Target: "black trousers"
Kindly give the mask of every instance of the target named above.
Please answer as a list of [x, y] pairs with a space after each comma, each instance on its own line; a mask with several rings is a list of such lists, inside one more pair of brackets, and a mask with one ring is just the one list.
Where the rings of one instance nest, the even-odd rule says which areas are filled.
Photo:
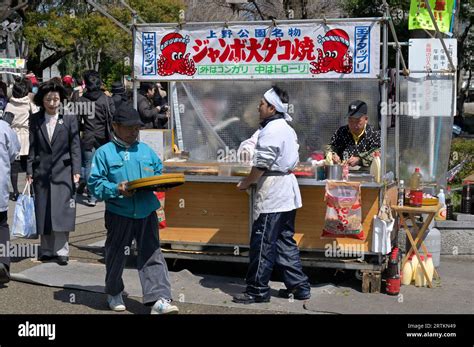
[[26, 155], [24, 156], [20, 156], [20, 160], [15, 160], [11, 165], [11, 181], [13, 189], [13, 193], [19, 193], [18, 188], [18, 174], [21, 172], [26, 172], [27, 161], [27, 157]]
[[[9, 227], [7, 221], [7, 211], [3, 211], [5, 212], [0, 212], [0, 244], [4, 245], [3, 249], [7, 252], [8, 252], [8, 250], [6, 246], [8, 241], [10, 240], [10, 236]], [[10, 265], [10, 257], [4, 257], [0, 256], [0, 263], [2, 263], [8, 267], [9, 269]]]
[[277, 266], [282, 273], [285, 286], [290, 290], [297, 289], [303, 295], [310, 294], [310, 287], [307, 276], [303, 272], [298, 248], [296, 242], [293, 237], [296, 213], [296, 210], [285, 212], [260, 214], [259, 218], [253, 223], [250, 244], [250, 252], [249, 256], [250, 260], [248, 271], [246, 278], [247, 287], [246, 292], [254, 296], [261, 297], [268, 297], [270, 293], [269, 283], [274, 266]]

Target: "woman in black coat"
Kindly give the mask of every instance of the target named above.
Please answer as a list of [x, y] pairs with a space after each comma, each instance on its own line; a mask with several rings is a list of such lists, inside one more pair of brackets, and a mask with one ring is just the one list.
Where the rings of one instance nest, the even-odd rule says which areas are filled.
[[35, 208], [37, 231], [40, 236], [40, 249], [39, 260], [45, 260], [56, 259], [60, 265], [67, 265], [69, 253], [69, 232], [74, 231], [76, 214], [75, 197], [75, 184], [79, 182], [81, 166], [81, 158], [80, 141], [77, 120], [74, 115], [63, 115], [59, 113], [61, 101], [65, 102], [66, 92], [60, 84], [50, 81], [41, 85], [34, 99], [35, 104], [40, 107], [40, 111], [32, 115], [30, 122], [30, 146], [27, 164], [27, 179], [33, 183], [33, 189], [35, 196]]

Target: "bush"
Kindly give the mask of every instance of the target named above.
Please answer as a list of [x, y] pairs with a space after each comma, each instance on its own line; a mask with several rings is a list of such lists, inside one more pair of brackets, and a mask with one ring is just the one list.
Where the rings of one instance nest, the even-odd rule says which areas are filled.
[[450, 163], [449, 168], [452, 168], [467, 158], [468, 159], [461, 171], [456, 175], [454, 179], [451, 183], [453, 185], [458, 185], [462, 183], [462, 179], [468, 176], [474, 172], [474, 139], [460, 138], [454, 138], [451, 145]]

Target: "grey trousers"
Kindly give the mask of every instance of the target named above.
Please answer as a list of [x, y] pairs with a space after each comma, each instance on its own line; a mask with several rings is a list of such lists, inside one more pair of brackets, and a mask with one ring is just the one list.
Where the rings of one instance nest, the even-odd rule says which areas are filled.
[[136, 240], [138, 257], [137, 260], [137, 266], [143, 294], [143, 300], [144, 304], [153, 304], [161, 298], [167, 299], [171, 299], [171, 290], [167, 265], [165, 260], [161, 251], [158, 234], [158, 220], [155, 212], [151, 213], [148, 217], [141, 219], [134, 219], [118, 215], [106, 210], [105, 215], [105, 226], [107, 230], [107, 236], [105, 246], [105, 254], [106, 270], [105, 289], [106, 293], [114, 296], [120, 293], [124, 290], [124, 286], [122, 278], [123, 271], [126, 263], [126, 256], [131, 254], [131, 244], [134, 238]]
[[68, 245], [69, 237], [69, 232], [57, 232], [53, 231], [48, 235], [40, 235], [40, 247], [39, 251], [40, 255], [55, 256], [69, 256], [69, 243]]

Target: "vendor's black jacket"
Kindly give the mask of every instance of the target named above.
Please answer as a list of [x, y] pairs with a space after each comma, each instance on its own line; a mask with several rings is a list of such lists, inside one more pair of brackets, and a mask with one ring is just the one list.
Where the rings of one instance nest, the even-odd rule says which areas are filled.
[[167, 119], [166, 115], [160, 113], [158, 109], [154, 107], [151, 101], [147, 97], [142, 94], [138, 93], [137, 98], [137, 105], [141, 120], [145, 124], [144, 128], [154, 128], [161, 129], [165, 128], [166, 122], [167, 124]]
[[338, 129], [332, 137], [328, 149], [336, 153], [342, 160], [345, 152], [347, 152], [347, 157], [356, 156], [361, 158], [362, 166], [370, 166], [372, 159], [372, 153], [377, 150], [379, 150], [381, 145], [380, 136], [380, 132], [376, 130], [368, 124], [366, 126], [365, 132], [359, 140], [357, 144], [355, 142], [348, 125], [343, 126]]
[[112, 98], [105, 95], [102, 91], [98, 90], [98, 91], [87, 92], [77, 101], [82, 102], [95, 102], [95, 111], [94, 115], [82, 114], [77, 116], [82, 131], [81, 142], [82, 149], [86, 151], [90, 151], [94, 148], [96, 149], [108, 142], [110, 139], [110, 134], [112, 127], [112, 119], [115, 112], [115, 106]]

